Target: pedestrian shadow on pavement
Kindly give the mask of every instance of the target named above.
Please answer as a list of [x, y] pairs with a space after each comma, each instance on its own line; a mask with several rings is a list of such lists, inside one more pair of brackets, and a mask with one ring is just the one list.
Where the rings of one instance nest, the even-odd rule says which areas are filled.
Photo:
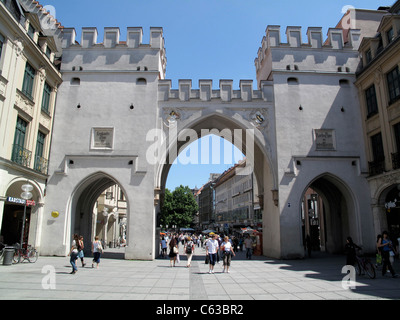
[[[339, 254], [331, 254], [318, 252], [309, 257], [305, 257], [304, 259], [288, 260], [278, 259], [268, 259], [264, 264], [279, 266], [279, 269], [302, 273], [303, 277], [317, 280], [321, 280], [334, 283], [341, 283], [347, 277], [347, 273], [342, 273], [342, 269], [346, 263], [346, 256]], [[386, 299], [400, 299], [400, 278], [383, 277], [381, 274], [382, 270], [380, 268], [375, 269], [376, 275], [376, 279], [371, 279], [366, 275], [362, 274], [360, 275], [356, 274], [355, 277], [356, 285], [354, 289], [349, 288], [352, 292]], [[395, 263], [394, 270], [400, 270], [400, 266]], [[342, 287], [338, 286], [339, 291]]]

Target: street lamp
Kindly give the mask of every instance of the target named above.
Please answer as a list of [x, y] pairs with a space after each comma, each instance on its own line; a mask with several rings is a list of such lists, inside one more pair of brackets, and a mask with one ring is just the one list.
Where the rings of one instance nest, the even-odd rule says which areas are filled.
[[22, 249], [24, 233], [25, 226], [26, 214], [27, 200], [29, 200], [32, 198], [32, 194], [33, 193], [29, 192], [33, 190], [33, 186], [29, 184], [23, 184], [21, 188], [23, 192], [21, 193], [21, 197], [25, 200], [24, 211], [22, 223], [22, 228], [20, 244], [20, 248]]

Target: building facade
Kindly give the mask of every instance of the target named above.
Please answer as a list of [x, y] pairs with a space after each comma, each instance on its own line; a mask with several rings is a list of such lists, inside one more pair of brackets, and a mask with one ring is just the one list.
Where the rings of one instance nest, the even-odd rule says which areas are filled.
[[203, 230], [210, 229], [214, 228], [215, 218], [215, 180], [213, 177], [217, 178], [220, 174], [210, 174], [210, 178], [208, 182], [201, 187], [194, 196], [198, 205], [199, 210], [198, 215], [198, 223], [197, 225], [199, 230]]
[[51, 139], [54, 120], [55, 104], [57, 89], [62, 81], [57, 59], [61, 56], [61, 26], [44, 8], [35, 1], [28, 1], [2, 0], [0, 4], [0, 179], [0, 213], [1, 241], [8, 244], [20, 242], [23, 221], [24, 201], [21, 197], [21, 185], [28, 183], [33, 186], [31, 202], [27, 203], [27, 212], [25, 224], [23, 241], [31, 244], [40, 247], [41, 229], [46, 191], [46, 186]]
[[248, 227], [257, 228], [258, 223], [262, 221], [262, 218], [256, 216], [256, 211], [259, 207], [254, 207], [258, 199], [255, 197], [253, 189], [253, 174], [245, 175], [236, 175], [236, 168], [239, 166], [245, 167], [245, 160], [225, 171], [215, 182], [215, 223], [216, 230], [224, 233], [231, 234], [235, 231], [239, 232], [241, 228]]
[[363, 129], [366, 145], [366, 155], [368, 162], [368, 180], [370, 187], [375, 233], [378, 234], [385, 230], [389, 231], [390, 235], [395, 239], [400, 236], [400, 206], [398, 202], [400, 187], [400, 82], [400, 1], [397, 1], [383, 17], [373, 36], [364, 38], [359, 49], [362, 60], [361, 67], [357, 74], [357, 79], [356, 83], [359, 94]]

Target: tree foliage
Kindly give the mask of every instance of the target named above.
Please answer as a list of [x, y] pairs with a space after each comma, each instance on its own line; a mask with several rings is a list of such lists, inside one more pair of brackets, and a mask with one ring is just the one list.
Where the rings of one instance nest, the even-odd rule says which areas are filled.
[[161, 219], [160, 221], [163, 226], [167, 225], [170, 226], [175, 225], [179, 228], [190, 227], [193, 221], [195, 215], [198, 211], [198, 206], [192, 193], [190, 187], [181, 185], [175, 188], [172, 192], [168, 189], [165, 190], [165, 194], [163, 206], [161, 210]]

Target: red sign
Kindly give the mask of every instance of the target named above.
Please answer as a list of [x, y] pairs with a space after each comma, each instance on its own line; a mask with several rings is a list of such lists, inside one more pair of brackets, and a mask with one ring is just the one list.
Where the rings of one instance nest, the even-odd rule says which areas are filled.
[[33, 200], [26, 200], [26, 205], [29, 206], [35, 206], [35, 201]]

